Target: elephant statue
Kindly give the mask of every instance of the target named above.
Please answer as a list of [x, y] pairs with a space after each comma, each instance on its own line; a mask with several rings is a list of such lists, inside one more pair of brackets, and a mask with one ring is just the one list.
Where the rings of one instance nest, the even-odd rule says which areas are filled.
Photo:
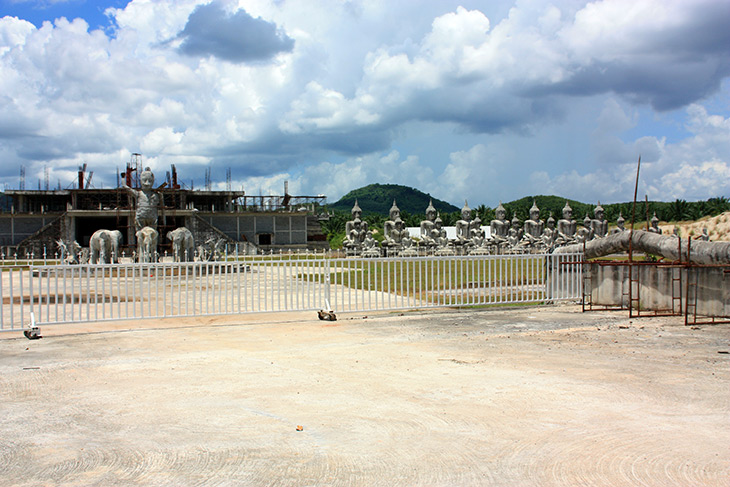
[[195, 249], [193, 236], [190, 230], [185, 227], [180, 227], [167, 233], [167, 239], [172, 242], [173, 256], [173, 260], [176, 262], [190, 262], [194, 260], [194, 253]]
[[144, 263], [155, 262], [157, 259], [157, 249], [159, 234], [154, 228], [148, 226], [142, 228], [136, 232], [137, 244], [137, 255], [139, 263]]
[[112, 230], [100, 229], [93, 233], [90, 239], [90, 263], [95, 264], [100, 264], [117, 263], [119, 248], [122, 242], [122, 233], [118, 230]]

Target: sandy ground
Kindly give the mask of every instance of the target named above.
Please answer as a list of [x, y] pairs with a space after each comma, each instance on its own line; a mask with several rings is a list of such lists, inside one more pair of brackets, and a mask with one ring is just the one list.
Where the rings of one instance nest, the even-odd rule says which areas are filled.
[[0, 486], [356, 485], [633, 486], [730, 486], [730, 325], [683, 326], [681, 318], [627, 318], [626, 312], [581, 313], [575, 305], [342, 316], [335, 322], [320, 322], [310, 313], [49, 327], [43, 329], [44, 338], [35, 341], [0, 333]]
[[725, 212], [714, 217], [705, 217], [696, 221], [684, 221], [673, 223], [659, 222], [658, 226], [666, 236], [674, 233], [675, 226], [678, 228], [682, 237], [696, 239], [702, 234], [703, 229], [707, 228], [710, 241], [730, 241], [730, 212]]

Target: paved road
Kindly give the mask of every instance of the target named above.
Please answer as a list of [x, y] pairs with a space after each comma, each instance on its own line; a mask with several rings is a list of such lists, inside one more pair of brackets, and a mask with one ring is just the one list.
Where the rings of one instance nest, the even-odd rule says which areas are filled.
[[687, 328], [676, 318], [627, 319], [624, 312], [582, 314], [575, 306], [563, 306], [340, 316], [338, 322], [320, 322], [310, 313], [88, 325], [44, 328], [44, 339], [33, 341], [0, 334], [0, 486], [348, 485], [440, 485], [551, 486], [577, 485], [730, 486], [730, 354], [730, 330], [729, 324]]

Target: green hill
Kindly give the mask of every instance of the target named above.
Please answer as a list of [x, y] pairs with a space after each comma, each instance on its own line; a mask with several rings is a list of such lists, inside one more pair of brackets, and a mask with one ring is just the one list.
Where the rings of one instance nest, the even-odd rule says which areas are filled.
[[394, 200], [401, 211], [411, 214], [424, 214], [430, 200], [437, 211], [444, 213], [459, 212], [459, 208], [449, 203], [433, 197], [416, 189], [396, 184], [372, 184], [367, 186], [351, 191], [336, 202], [327, 206], [332, 209], [350, 213], [356, 199], [364, 214], [376, 214], [387, 215]]

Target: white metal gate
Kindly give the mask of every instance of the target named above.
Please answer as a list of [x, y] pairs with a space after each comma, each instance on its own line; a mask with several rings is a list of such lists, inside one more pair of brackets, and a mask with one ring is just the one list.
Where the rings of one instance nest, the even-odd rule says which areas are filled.
[[94, 265], [54, 265], [6, 266], [1, 270], [0, 289], [4, 301], [0, 310], [0, 331], [23, 329], [28, 324], [32, 312], [37, 324], [195, 316], [260, 312], [312, 310], [324, 308], [327, 301], [336, 312], [486, 305], [508, 303], [538, 303], [548, 301], [581, 299], [582, 254], [558, 255], [507, 255], [363, 259], [359, 258], [262, 258], [217, 262]]

